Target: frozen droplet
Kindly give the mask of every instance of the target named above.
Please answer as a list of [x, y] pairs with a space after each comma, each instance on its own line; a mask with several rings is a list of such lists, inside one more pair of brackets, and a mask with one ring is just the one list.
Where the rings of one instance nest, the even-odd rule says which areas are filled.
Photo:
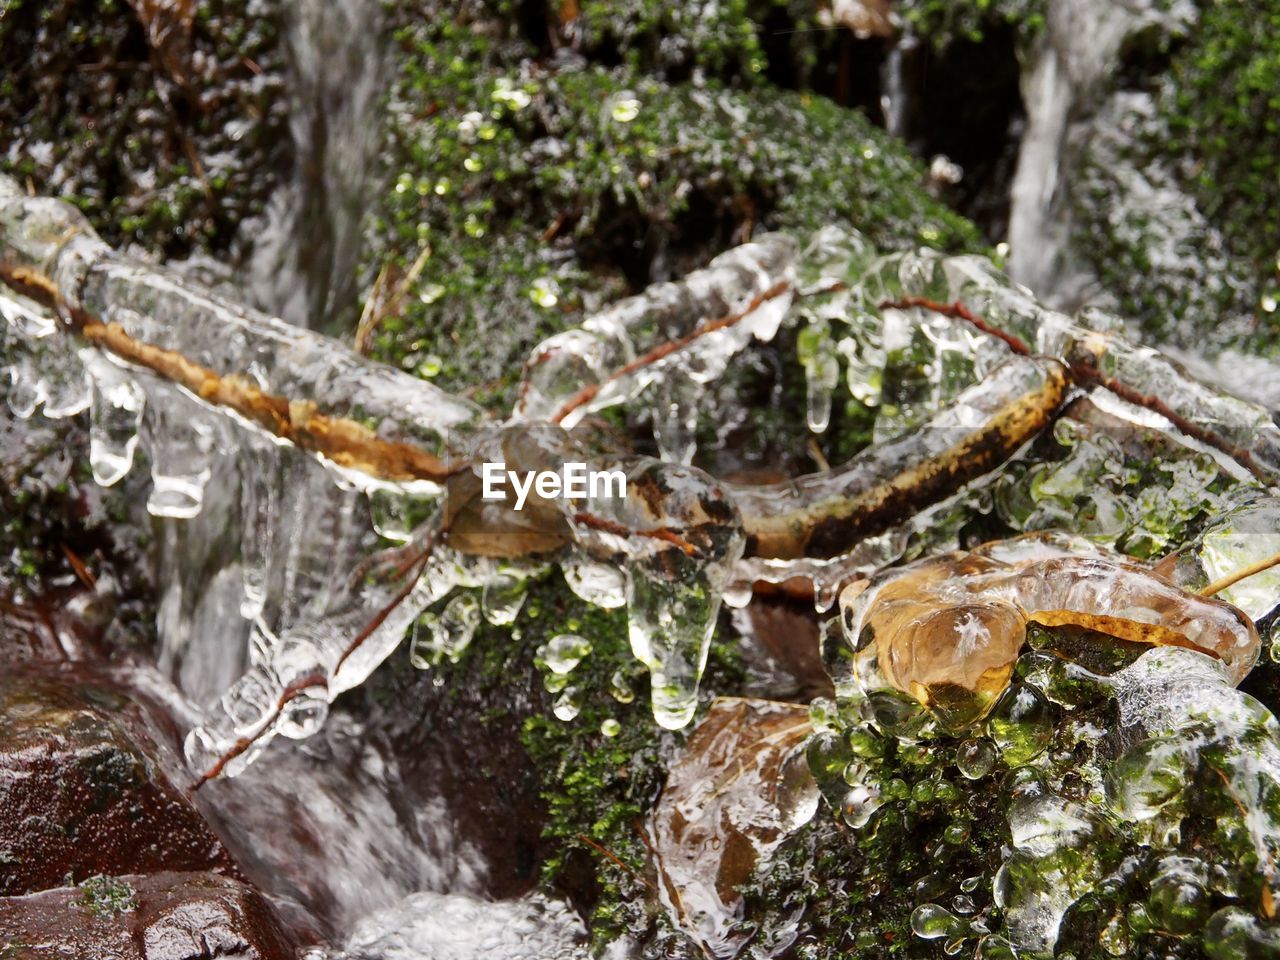
[[563, 562], [561, 569], [567, 584], [578, 597], [595, 606], [610, 609], [623, 606], [626, 602], [626, 580], [622, 571], [611, 565], [592, 561], [582, 557], [570, 557]]
[[495, 625], [509, 625], [515, 621], [525, 601], [527, 594], [527, 586], [524, 578], [513, 573], [502, 571], [497, 571], [485, 581], [482, 592], [481, 608], [485, 619]]
[[558, 693], [565, 689], [569, 684], [570, 678], [568, 674], [547, 673], [543, 678], [543, 685], [545, 690], [549, 693]]
[[953, 937], [967, 925], [962, 920], [940, 905], [928, 902], [917, 907], [911, 913], [910, 924], [912, 931], [916, 936], [929, 940]]
[[1000, 751], [1002, 759], [1012, 768], [1029, 762], [1042, 753], [1048, 746], [1053, 734], [1053, 707], [1039, 689], [1029, 684], [1014, 684], [1004, 695], [994, 709], [987, 723], [987, 732]]
[[962, 775], [971, 780], [977, 780], [987, 776], [994, 768], [997, 757], [996, 747], [987, 739], [968, 739], [959, 744], [956, 750], [956, 767]]
[[563, 689], [553, 705], [553, 713], [560, 720], [566, 722], [574, 720], [579, 714], [582, 703], [582, 694], [578, 688], [570, 686]]
[[630, 680], [623, 670], [619, 669], [612, 673], [609, 683], [609, 692], [616, 701], [623, 704], [628, 704], [634, 701], [635, 695]]
[[550, 670], [557, 674], [568, 674], [587, 656], [591, 653], [591, 643], [582, 637], [574, 634], [562, 634], [554, 637], [547, 643], [542, 651], [542, 657]]
[[410, 661], [418, 669], [429, 669], [446, 659], [456, 663], [470, 644], [481, 620], [480, 606], [473, 592], [461, 592], [449, 600], [438, 614], [429, 612], [421, 615], [415, 625], [410, 645]]
[[323, 725], [328, 715], [329, 703], [326, 687], [316, 686], [296, 691], [282, 706], [276, 724], [277, 732], [290, 739], [303, 739], [313, 736]]
[[602, 721], [600, 731], [602, 735], [608, 738], [613, 738], [619, 735], [621, 731], [621, 724], [615, 719], [611, 717]]

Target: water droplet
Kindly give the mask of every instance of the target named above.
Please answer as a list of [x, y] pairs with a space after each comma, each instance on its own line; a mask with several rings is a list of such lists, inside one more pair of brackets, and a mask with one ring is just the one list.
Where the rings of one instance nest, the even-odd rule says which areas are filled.
[[600, 731], [602, 735], [608, 738], [614, 738], [621, 732], [621, 724], [615, 718], [606, 718], [601, 724]]
[[550, 670], [557, 674], [569, 674], [592, 650], [590, 642], [580, 636], [573, 634], [562, 634], [554, 637], [547, 643], [541, 652], [542, 658]]
[[611, 115], [614, 120], [620, 123], [629, 123], [638, 117], [641, 105], [639, 100], [627, 92], [623, 92], [614, 97], [611, 109]]
[[609, 689], [611, 696], [620, 703], [628, 704], [634, 701], [635, 694], [629, 679], [622, 669], [618, 669], [611, 675]]
[[562, 721], [567, 722], [574, 720], [579, 714], [582, 703], [582, 695], [577, 687], [566, 687], [560, 694], [553, 706], [553, 714]]
[[525, 578], [512, 573], [499, 571], [486, 580], [482, 593], [482, 608], [485, 619], [496, 626], [508, 625], [514, 622], [525, 601], [527, 594]]
[[956, 753], [956, 767], [962, 775], [971, 780], [977, 780], [987, 776], [994, 767], [997, 757], [996, 749], [992, 743], [985, 739], [969, 739], [958, 745]]
[[329, 703], [326, 687], [310, 687], [297, 692], [282, 706], [280, 715], [276, 722], [277, 732], [290, 739], [303, 739], [313, 736], [323, 725], [328, 715]]
[[988, 719], [987, 732], [1001, 752], [1002, 759], [1011, 767], [1023, 765], [1038, 757], [1048, 746], [1053, 734], [1053, 707], [1039, 689], [1029, 684], [1014, 684], [1003, 696]]
[[912, 931], [916, 936], [929, 940], [953, 937], [966, 929], [966, 924], [940, 904], [928, 903], [916, 907], [911, 914], [910, 923]]

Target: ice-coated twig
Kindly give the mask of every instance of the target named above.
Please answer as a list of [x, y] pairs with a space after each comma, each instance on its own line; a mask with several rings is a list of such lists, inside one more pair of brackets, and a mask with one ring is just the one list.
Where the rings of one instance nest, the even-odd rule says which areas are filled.
[[744, 516], [748, 556], [779, 558], [833, 558], [849, 552], [854, 546], [1005, 462], [1014, 452], [1043, 429], [1058, 410], [1068, 385], [1065, 367], [1049, 358], [1013, 357], [988, 380], [969, 388], [920, 429], [889, 443], [873, 446], [833, 473], [810, 475], [770, 486], [734, 486], [731, 491]]
[[60, 201], [28, 197], [0, 183], [0, 278], [11, 290], [59, 316], [66, 327], [108, 353], [183, 388], [210, 405], [222, 407], [269, 434], [291, 442], [324, 458], [359, 486], [388, 485], [434, 491], [455, 467], [459, 445], [482, 423], [481, 409], [420, 379], [358, 355], [334, 340], [229, 302], [169, 272], [119, 256], [101, 242], [78, 209]]
[[744, 309], [713, 320], [699, 327], [691, 333], [678, 339], [659, 344], [640, 357], [626, 364], [606, 377], [601, 383], [588, 385], [567, 401], [551, 418], [553, 422], [561, 423], [575, 411], [595, 399], [603, 388], [648, 367], [685, 348], [702, 338], [726, 329], [738, 323], [768, 302], [791, 292], [791, 284], [786, 281], [780, 281], [754, 297]]

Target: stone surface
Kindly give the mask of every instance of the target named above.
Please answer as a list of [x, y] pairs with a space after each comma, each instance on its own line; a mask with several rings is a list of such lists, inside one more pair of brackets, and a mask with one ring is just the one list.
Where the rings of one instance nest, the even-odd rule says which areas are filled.
[[[208, 873], [161, 873], [150, 876], [126, 876], [18, 897], [0, 898], [0, 956], [8, 960], [55, 957], [92, 958], [96, 960], [200, 960], [233, 957], [243, 960], [281, 960], [294, 955], [293, 945], [274, 919], [268, 905], [255, 891], [238, 881]], [[105, 900], [99, 891], [107, 888], [116, 895]]]
[[138, 705], [106, 687], [43, 674], [14, 672], [0, 680], [0, 894], [19, 895], [62, 886], [68, 876], [75, 882], [96, 874], [117, 875], [176, 869], [236, 872], [222, 843], [165, 772], [159, 748], [147, 730]]

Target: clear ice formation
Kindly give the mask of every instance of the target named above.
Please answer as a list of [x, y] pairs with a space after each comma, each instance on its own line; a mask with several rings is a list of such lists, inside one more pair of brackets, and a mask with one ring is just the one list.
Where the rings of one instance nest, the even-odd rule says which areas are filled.
[[[1072, 319], [1044, 308], [985, 259], [919, 250], [882, 254], [851, 229], [824, 228], [800, 249], [790, 237], [771, 233], [720, 255], [705, 269], [615, 304], [538, 346], [527, 363], [514, 416], [505, 424], [488, 421], [476, 406], [314, 333], [229, 302], [172, 273], [111, 252], [70, 204], [26, 196], [14, 182], [0, 177], [0, 301], [14, 415], [64, 417], [88, 410], [92, 472], [103, 486], [121, 481], [143, 448], [153, 477], [147, 510], [217, 536], [164, 528], [170, 583], [160, 609], [168, 663], [214, 657], [218, 676], [241, 675], [187, 739], [188, 760], [199, 775], [234, 775], [277, 734], [304, 738], [320, 727], [333, 697], [359, 683], [413, 631], [412, 659], [424, 668], [461, 655], [480, 620], [506, 624], [519, 616], [527, 580], [555, 559], [578, 596], [604, 607], [626, 607], [633, 651], [651, 672], [653, 716], [666, 728], [688, 724], [720, 603], [745, 604], [753, 581], [809, 578], [820, 609], [831, 606], [843, 581], [893, 564], [909, 549], [948, 548], [967, 511], [982, 507], [1005, 450], [976, 477], [965, 476], [812, 554], [758, 552], [760, 524], [791, 511], [801, 522], [821, 507], [839, 518], [861, 516], [869, 463], [890, 483], [912, 464], [894, 450], [937, 458], [981, 433], [1012, 384], [1051, 409], [1062, 368], [1056, 361], [1011, 357], [1006, 344], [955, 316], [914, 304], [958, 302], [1043, 354], [1092, 365], [1142, 392], [1159, 392], [1177, 414], [1215, 430], [1273, 474], [1280, 471], [1280, 432], [1265, 411], [1184, 376], [1161, 353], [1125, 342], [1115, 319], [1093, 312]], [[797, 324], [811, 431], [827, 429], [834, 389], [875, 411], [875, 446], [843, 469], [772, 489], [729, 487], [691, 466], [698, 404], [738, 351], [774, 336], [783, 322]], [[555, 466], [573, 458], [628, 475], [627, 500], [531, 501], [522, 512], [478, 499], [478, 460]], [[614, 457], [578, 440], [572, 429], [587, 413], [640, 398], [650, 407], [661, 460]], [[203, 540], [222, 541], [228, 523], [240, 532], [221, 558]], [[378, 533], [402, 546], [378, 550]]]
[[313, 960], [472, 960], [478, 957], [493, 957], [505, 960], [587, 960], [586, 932], [574, 911], [564, 903], [535, 894], [513, 901], [488, 902], [461, 894], [422, 892], [410, 895], [400, 903], [370, 915], [359, 924], [343, 950], [317, 955]]
[[849, 649], [833, 679], [851, 695], [863, 698], [890, 728], [900, 725], [909, 697], [928, 710], [941, 729], [958, 734], [985, 717], [1009, 686], [1013, 668], [1025, 645], [1027, 624], [1082, 627], [1135, 643], [1190, 648], [1218, 660], [1232, 683], [1239, 683], [1255, 664], [1262, 643], [1252, 622], [1231, 604], [1184, 591], [1139, 565], [1102, 551], [1081, 538], [1034, 535], [928, 558], [846, 588], [841, 597], [842, 626]]
[[[716, 257], [709, 265], [677, 282], [654, 284], [642, 294], [622, 300], [587, 319], [580, 327], [552, 336], [539, 345], [528, 360], [515, 411], [516, 418], [526, 420], [553, 419], [570, 428], [588, 413], [633, 400], [651, 385], [661, 385], [657, 437], [665, 459], [686, 464], [693, 456], [690, 422], [704, 387], [722, 374], [732, 356], [742, 350], [752, 338], [768, 342], [775, 335], [791, 304], [796, 255], [795, 242], [784, 234], [768, 234]], [[616, 376], [654, 349], [690, 336], [708, 321], [741, 316], [735, 322], [700, 336], [684, 348]], [[576, 399], [588, 387], [596, 392], [575, 407]]]

